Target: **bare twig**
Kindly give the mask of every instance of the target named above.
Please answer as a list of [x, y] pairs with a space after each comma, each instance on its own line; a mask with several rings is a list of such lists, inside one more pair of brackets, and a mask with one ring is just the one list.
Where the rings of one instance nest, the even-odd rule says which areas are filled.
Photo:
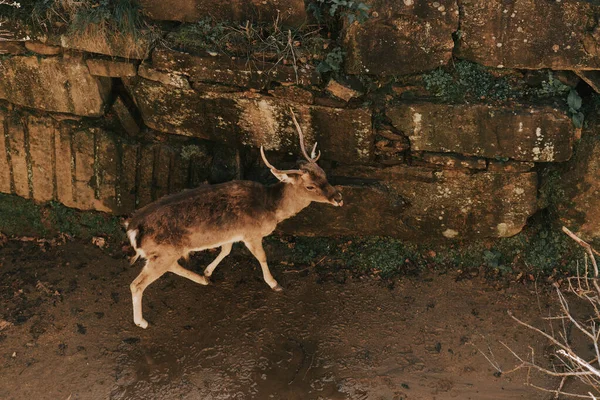
[[[585, 249], [585, 269], [581, 272], [578, 262], [576, 276], [567, 278], [567, 289], [563, 291], [559, 285], [555, 284], [556, 294], [560, 308], [558, 315], [550, 315], [543, 318], [549, 325], [549, 333], [542, 330], [518, 318], [509, 310], [508, 314], [520, 325], [547, 339], [556, 349], [555, 353], [556, 361], [552, 367], [548, 368], [541, 365], [536, 361], [534, 350], [530, 346], [530, 353], [527, 358], [520, 355], [505, 343], [500, 342], [515, 358], [519, 363], [512, 369], [503, 373], [507, 374], [523, 369], [527, 370], [526, 385], [548, 393], [553, 393], [556, 400], [561, 396], [576, 398], [597, 400], [600, 396], [600, 281], [599, 270], [595, 257], [600, 254], [587, 243], [565, 227], [561, 229], [578, 244]], [[572, 330], [580, 331], [587, 341], [592, 341], [588, 347], [594, 351], [594, 358], [588, 361], [578, 354], [572, 346], [569, 338]], [[573, 314], [568, 302], [566, 293], [576, 296], [587, 304], [591, 306], [589, 317], [581, 318]], [[561, 378], [556, 389], [551, 389], [532, 383], [532, 370], [547, 376]], [[586, 388], [584, 393], [567, 392], [563, 389], [569, 378], [578, 379]], [[480, 352], [496, 370], [501, 371], [501, 367], [493, 357], [489, 357], [480, 350]], [[558, 323], [559, 329], [555, 330], [554, 323]], [[591, 272], [589, 266], [590, 262], [592, 267]]]
[[0, 5], [6, 5], [11, 7], [20, 8], [21, 6], [21, 4], [15, 1], [10, 2], [10, 0], [0, 0]]

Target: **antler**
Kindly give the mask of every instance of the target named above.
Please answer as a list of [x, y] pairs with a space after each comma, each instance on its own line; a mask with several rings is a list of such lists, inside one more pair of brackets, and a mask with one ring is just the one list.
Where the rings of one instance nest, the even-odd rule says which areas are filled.
[[298, 133], [300, 142], [301, 150], [306, 160], [312, 163], [316, 163], [321, 155], [320, 149], [318, 155], [315, 156], [316, 146], [317, 148], [317, 143], [315, 142], [310, 156], [307, 154], [304, 143], [304, 137], [300, 126], [291, 107], [290, 106], [290, 110], [294, 124]]
[[288, 175], [295, 174], [302, 174], [305, 173], [301, 170], [296, 169], [292, 170], [280, 170], [274, 167], [267, 159], [265, 155], [263, 146], [261, 146], [260, 149], [261, 156], [265, 164], [273, 173], [278, 174], [284, 174]]

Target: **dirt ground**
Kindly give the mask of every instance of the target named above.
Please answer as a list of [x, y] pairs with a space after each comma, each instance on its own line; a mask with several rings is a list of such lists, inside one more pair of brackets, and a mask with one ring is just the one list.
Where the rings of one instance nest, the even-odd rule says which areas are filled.
[[[61, 399], [362, 399], [366, 400], [451, 399], [545, 399], [551, 397], [524, 385], [524, 373], [499, 375], [471, 343], [486, 351], [488, 344], [502, 367], [509, 370], [516, 363], [497, 341], [502, 340], [524, 355], [530, 343], [543, 355], [544, 342], [510, 320], [507, 310], [536, 325], [553, 300], [545, 294], [535, 294], [534, 285], [513, 284], [509, 288], [498, 290], [478, 276], [426, 273], [416, 277], [395, 279], [393, 286], [370, 277], [339, 278], [339, 274], [317, 273], [310, 268], [273, 266], [272, 271], [286, 290], [281, 293], [272, 292], [262, 280], [256, 261], [232, 254], [215, 272], [215, 284], [203, 287], [169, 273], [148, 288], [144, 297], [144, 317], [151, 323], [146, 331], [133, 325], [129, 285], [139, 271], [140, 263], [130, 267], [120, 247], [101, 249], [91, 244], [71, 242], [58, 246], [10, 241], [0, 251], [0, 399]], [[199, 271], [210, 255], [194, 257], [188, 266]]]

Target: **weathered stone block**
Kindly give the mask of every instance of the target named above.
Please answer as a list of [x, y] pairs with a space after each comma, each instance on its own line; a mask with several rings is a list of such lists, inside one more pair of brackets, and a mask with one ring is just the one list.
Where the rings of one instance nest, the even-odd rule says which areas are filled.
[[218, 21], [226, 21], [243, 22], [247, 21], [271, 23], [278, 18], [284, 25], [299, 26], [306, 22], [307, 15], [304, 0], [275, 0], [255, 1], [237, 0], [218, 2], [211, 0], [140, 0], [144, 12], [152, 18], [158, 20], [166, 20], [186, 22], [195, 22], [205, 18], [211, 17]]
[[8, 132], [8, 151], [13, 174], [15, 194], [27, 198], [31, 198], [31, 192], [29, 184], [29, 172], [26, 133], [22, 117], [14, 114], [6, 117], [5, 127]]
[[68, 59], [55, 57], [49, 58], [14, 56], [3, 60], [0, 72], [0, 99], [5, 99], [12, 103], [42, 110], [88, 116], [101, 116], [104, 110], [105, 100], [111, 89], [110, 79], [93, 77], [84, 62], [75, 58]]
[[140, 127], [132, 114], [129, 109], [123, 101], [121, 97], [118, 97], [115, 101], [112, 108], [124, 129], [129, 135], [134, 136], [138, 135], [140, 132]]
[[[164, 142], [164, 137], [149, 135], [147, 144], [134, 143], [100, 127], [91, 126], [91, 121], [60, 120], [24, 110], [6, 110], [0, 108], [0, 192], [11, 193], [43, 202], [55, 199], [69, 207], [87, 210], [96, 210], [120, 214], [129, 212], [167, 194], [181, 190], [191, 183], [199, 184], [205, 181], [212, 172], [222, 166], [210, 165], [214, 156], [208, 152], [218, 147], [213, 144], [209, 147], [205, 144], [183, 146], [176, 141]], [[236, 156], [236, 150], [222, 145], [221, 150], [232, 152]], [[232, 176], [228, 175], [227, 180], [240, 177], [237, 168]], [[201, 181], [193, 181], [192, 176], [201, 177]], [[197, 171], [191, 172], [192, 164]]]
[[320, 83], [320, 76], [316, 71], [299, 68], [297, 76], [292, 66], [278, 65], [268, 62], [254, 62], [252, 68], [248, 67], [246, 60], [236, 59], [226, 56], [210, 56], [202, 57], [172, 50], [163, 48], [159, 48], [152, 53], [152, 67], [158, 70], [178, 73], [186, 75], [193, 82], [200, 82], [219, 83], [232, 86], [260, 88], [267, 86], [269, 82], [274, 81], [286, 84], [297, 84], [307, 86]]
[[312, 205], [293, 219], [285, 221], [281, 226], [282, 231], [299, 235], [321, 236], [342, 235], [377, 235], [392, 236], [408, 240], [437, 239], [477, 239], [493, 237], [507, 237], [517, 234], [536, 210], [537, 178], [536, 173], [508, 174], [494, 174], [488, 173], [468, 174], [437, 172], [427, 168], [396, 166], [384, 169], [366, 168], [341, 168], [330, 173], [330, 182], [339, 183], [344, 197], [344, 206], [339, 208], [318, 204]]
[[485, 160], [483, 159], [472, 157], [456, 156], [440, 154], [429, 153], [425, 153], [422, 157], [425, 162], [442, 166], [448, 168], [465, 168], [478, 170], [482, 170], [486, 169], [487, 165]]
[[405, 152], [410, 149], [410, 144], [408, 138], [395, 132], [393, 132], [391, 128], [387, 126], [382, 126], [376, 130], [375, 145], [375, 153], [377, 161], [385, 165], [396, 165], [404, 163], [405, 156]]
[[[324, 158], [345, 163], [354, 163], [369, 162], [374, 157], [374, 135], [371, 122], [372, 116], [371, 110], [365, 109], [335, 109], [315, 106], [310, 109], [311, 127], [315, 134], [315, 140], [318, 142]], [[290, 118], [286, 112], [284, 118]]]
[[51, 56], [60, 54], [62, 52], [62, 48], [59, 46], [50, 45], [39, 42], [33, 41], [26, 41], [25, 44], [26, 49], [28, 50], [42, 55]]
[[0, 111], [0, 192], [5, 193], [11, 193], [11, 186], [10, 165], [8, 161], [10, 156], [11, 155], [7, 154], [6, 142], [8, 138], [8, 132], [4, 132], [7, 128], [7, 124], [5, 124], [6, 114]]
[[570, 119], [565, 113], [550, 107], [540, 106], [513, 105], [507, 107], [478, 104], [456, 104], [415, 103], [391, 107], [386, 113], [396, 128], [404, 132], [409, 137], [412, 151], [449, 152], [488, 158], [509, 158], [520, 161], [557, 162], [568, 160], [571, 156], [575, 130]]
[[27, 126], [29, 141], [29, 148], [31, 167], [31, 177], [33, 193], [33, 198], [37, 201], [43, 202], [54, 199], [54, 171], [54, 136], [56, 132], [55, 122], [49, 118], [34, 118], [28, 118]]
[[71, 146], [72, 132], [68, 125], [65, 124], [60, 126], [58, 131], [55, 136], [55, 143], [54, 147], [56, 152], [55, 161], [56, 159], [56, 174], [57, 200], [68, 207], [76, 207], [74, 188], [74, 157]]
[[543, 192], [550, 197], [562, 224], [566, 226], [586, 240], [595, 240], [600, 238], [600, 182], [598, 178], [600, 174], [600, 127], [594, 121], [591, 126], [587, 128], [581, 140], [578, 144], [573, 158], [564, 169], [557, 171], [553, 174], [546, 175], [542, 184]]
[[488, 164], [488, 171], [493, 172], [513, 173], [522, 172], [526, 172], [530, 171], [534, 168], [535, 164], [531, 162], [506, 161], [490, 160]]
[[136, 66], [132, 63], [128, 62], [99, 59], [90, 59], [85, 60], [91, 75], [107, 77], [131, 77], [137, 75]]
[[579, 77], [585, 81], [596, 93], [600, 93], [600, 71], [594, 70], [579, 70], [575, 71]]
[[141, 157], [139, 161], [138, 173], [139, 179], [137, 189], [137, 195], [136, 199], [137, 203], [137, 207], [142, 207], [150, 203], [155, 199], [152, 192], [155, 161], [155, 154], [158, 150], [158, 145], [146, 145], [141, 147]]
[[312, 143], [316, 140], [321, 144], [320, 148], [326, 158], [346, 163], [369, 161], [373, 156], [373, 133], [371, 125], [371, 111], [367, 109], [338, 109], [315, 106], [302, 106], [285, 100], [254, 94], [205, 93], [201, 94], [193, 90], [180, 90], [139, 78], [130, 88], [146, 124], [153, 129], [164, 132], [213, 140], [234, 146], [241, 144], [257, 147], [264, 145], [267, 150], [288, 151], [298, 152], [298, 138], [289, 113], [290, 105], [294, 109], [306, 136], [307, 143]]
[[218, 158], [219, 149], [223, 146], [207, 146], [205, 142], [198, 145], [187, 145], [180, 148], [176, 159], [181, 162], [177, 166], [174, 175], [179, 182], [185, 186], [196, 187], [202, 184], [208, 183], [211, 178], [215, 177], [215, 172], [212, 167], [214, 164], [215, 154]]
[[314, 104], [314, 94], [310, 91], [304, 89], [297, 86], [277, 86], [268, 92], [274, 97], [283, 99], [299, 103], [308, 104]]
[[20, 55], [26, 53], [27, 50], [24, 45], [22, 41], [6, 41], [0, 40], [0, 54]]
[[150, 67], [144, 63], [140, 65], [138, 71], [138, 75], [146, 79], [151, 80], [162, 83], [162, 84], [176, 87], [182, 89], [190, 89], [191, 87], [189, 82], [186, 77], [180, 74], [173, 73], [160, 71]]
[[332, 79], [327, 83], [326, 89], [330, 94], [347, 102], [354, 98], [359, 97], [363, 94], [333, 79]]
[[93, 130], [78, 130], [73, 133], [72, 140], [72, 144], [74, 160], [74, 186], [73, 191], [76, 207], [82, 209], [99, 209], [105, 211], [109, 210], [102, 206], [96, 197], [99, 196], [99, 191], [96, 178], [94, 165], [95, 161], [95, 135]]
[[558, 1], [516, 0], [509, 2], [501, 0], [462, 0], [461, 4], [462, 16], [457, 53], [458, 57], [474, 61], [487, 66], [526, 69], [552, 68], [557, 70], [570, 69], [598, 69], [600, 65], [600, 32], [597, 22], [600, 12], [600, 7], [589, 1], [580, 0]]
[[120, 166], [122, 176], [120, 184], [120, 202], [122, 209], [126, 212], [136, 209], [136, 177], [138, 152], [140, 148], [140, 144], [130, 144], [122, 143], [122, 160]]
[[96, 166], [95, 176], [99, 200], [101, 201], [103, 205], [111, 210], [117, 210], [120, 202], [117, 190], [118, 174], [122, 171], [118, 171], [118, 167], [119, 155], [117, 151], [117, 146], [115, 142], [115, 138], [111, 135], [104, 131], [100, 131], [96, 133], [95, 145], [96, 157]]
[[[129, 89], [140, 111], [146, 125], [155, 130], [180, 135], [196, 137], [229, 143], [238, 143], [238, 129], [235, 125], [239, 111], [234, 100], [226, 97], [206, 95], [202, 95], [192, 90], [184, 90], [165, 85], [152, 81], [138, 78], [134, 80]], [[202, 114], [202, 118], [197, 117]]]
[[129, 35], [105, 35], [97, 34], [92, 30], [84, 32], [73, 35], [62, 35], [60, 39], [62, 48], [64, 48], [117, 57], [133, 59], [143, 59], [147, 58], [150, 50], [150, 39], [143, 33], [136, 37]]
[[440, 0], [436, 2], [414, 1], [410, 0], [390, 2], [383, 0], [366, 1], [370, 6], [371, 18], [362, 23], [355, 22], [345, 28], [344, 48], [347, 53], [345, 64], [347, 72], [353, 74], [395, 75], [418, 73], [434, 69], [450, 61], [454, 45], [452, 35], [458, 28], [458, 7], [455, 0]]
[[157, 199], [170, 193], [170, 175], [173, 164], [174, 152], [171, 148], [165, 145], [157, 147], [155, 154], [154, 162], [153, 185], [153, 198]]

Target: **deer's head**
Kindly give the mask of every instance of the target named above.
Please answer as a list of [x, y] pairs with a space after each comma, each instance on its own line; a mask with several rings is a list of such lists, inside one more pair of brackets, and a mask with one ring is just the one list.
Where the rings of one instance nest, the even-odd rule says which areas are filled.
[[314, 145], [310, 155], [306, 152], [302, 130], [296, 119], [292, 110], [290, 109], [293, 121], [299, 136], [300, 145], [302, 153], [306, 161], [303, 160], [298, 163], [297, 169], [287, 170], [279, 170], [269, 163], [265, 155], [263, 147], [260, 149], [262, 158], [266, 166], [270, 168], [271, 173], [282, 182], [292, 185], [296, 188], [298, 195], [311, 201], [331, 204], [335, 206], [343, 206], [342, 194], [327, 181], [326, 175], [322, 168], [318, 166], [317, 162], [321, 155], [320, 151], [316, 153], [317, 142]]

